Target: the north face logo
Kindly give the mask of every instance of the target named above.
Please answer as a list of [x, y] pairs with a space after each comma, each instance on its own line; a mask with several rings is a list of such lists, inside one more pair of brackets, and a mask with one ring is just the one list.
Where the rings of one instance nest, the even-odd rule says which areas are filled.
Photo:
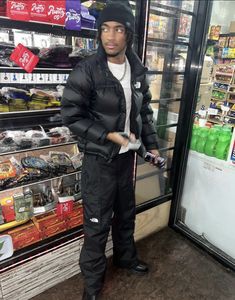
[[90, 221], [94, 223], [99, 223], [99, 220], [96, 218], [91, 218]]

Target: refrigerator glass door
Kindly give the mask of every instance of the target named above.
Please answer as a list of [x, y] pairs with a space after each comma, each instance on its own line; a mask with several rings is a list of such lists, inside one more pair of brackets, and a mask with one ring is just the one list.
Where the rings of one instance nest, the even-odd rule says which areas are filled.
[[146, 49], [145, 64], [148, 68], [147, 75], [152, 96], [151, 106], [153, 110], [154, 123], [157, 134], [160, 154], [166, 159], [166, 166], [163, 170], [152, 166], [139, 157], [138, 159], [136, 189], [136, 197], [137, 205], [154, 199], [161, 199], [170, 194], [172, 190], [171, 184], [172, 166], [172, 159], [174, 151], [175, 139], [177, 130], [179, 113], [181, 102], [183, 84], [185, 80], [185, 68], [189, 47], [189, 39], [193, 15], [194, 1], [175, 1], [171, 0], [167, 1], [154, 0], [150, 1]]
[[199, 90], [193, 116], [193, 127], [189, 144], [189, 151], [185, 177], [181, 198], [177, 212], [176, 224], [185, 231], [213, 251], [235, 266], [235, 221], [234, 214], [235, 210], [234, 191], [235, 167], [235, 134], [234, 130], [235, 122], [235, 56], [231, 53], [235, 51], [234, 17], [235, 1], [214, 1], [213, 4], [210, 25]]

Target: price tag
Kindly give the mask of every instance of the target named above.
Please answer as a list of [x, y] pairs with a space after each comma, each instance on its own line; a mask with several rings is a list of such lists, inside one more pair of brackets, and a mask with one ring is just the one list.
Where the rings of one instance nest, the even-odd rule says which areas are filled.
[[218, 113], [218, 109], [211, 108], [208, 108], [207, 112], [208, 110], [208, 115], [217, 115]]

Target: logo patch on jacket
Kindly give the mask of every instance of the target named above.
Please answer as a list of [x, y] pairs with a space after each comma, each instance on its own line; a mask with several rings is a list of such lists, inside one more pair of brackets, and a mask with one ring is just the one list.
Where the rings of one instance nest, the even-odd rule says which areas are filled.
[[90, 221], [94, 223], [99, 223], [99, 220], [96, 218], [91, 218]]
[[136, 82], [134, 85], [136, 89], [139, 89], [141, 86], [141, 82]]

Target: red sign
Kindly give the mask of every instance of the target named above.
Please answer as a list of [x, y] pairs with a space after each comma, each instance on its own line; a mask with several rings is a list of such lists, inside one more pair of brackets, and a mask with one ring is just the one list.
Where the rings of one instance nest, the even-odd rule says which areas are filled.
[[39, 60], [39, 58], [28, 49], [21, 44], [18, 44], [17, 46], [12, 53], [10, 57], [10, 59], [16, 63], [18, 65], [23, 68], [26, 72], [31, 73], [37, 64]]
[[35, 21], [46, 22], [50, 22], [50, 18], [48, 16], [48, 1], [34, 0], [36, 1], [30, 1], [29, 7], [30, 19], [30, 20]]
[[62, 25], [65, 25], [66, 13], [66, 7], [65, 0], [61, 1], [48, 1], [48, 17], [50, 21], [50, 23]]
[[29, 1], [16, 1], [8, 0], [7, 3], [7, 16], [12, 19], [16, 20], [27, 21], [29, 20], [29, 12], [28, 7]]

